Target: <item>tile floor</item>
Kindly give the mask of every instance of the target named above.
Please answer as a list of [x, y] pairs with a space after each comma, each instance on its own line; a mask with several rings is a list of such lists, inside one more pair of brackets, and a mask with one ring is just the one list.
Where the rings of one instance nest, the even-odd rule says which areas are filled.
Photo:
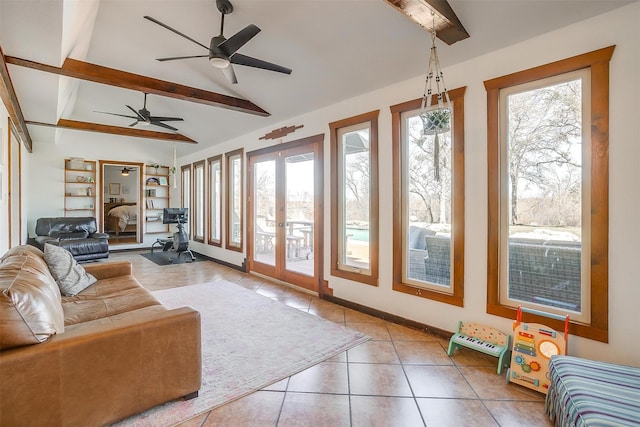
[[222, 278], [253, 290], [258, 293], [309, 313], [368, 334], [372, 339], [335, 357], [236, 401], [182, 423], [181, 427], [210, 426], [313, 426], [317, 427], [362, 426], [403, 426], [552, 426], [544, 415], [544, 395], [514, 384], [507, 384], [503, 375], [496, 375], [496, 359], [471, 350], [463, 349], [450, 358], [446, 353], [448, 342], [442, 338], [394, 324], [317, 298], [302, 292], [208, 261], [160, 267], [135, 252], [112, 253], [109, 260], [126, 259], [132, 261], [135, 275], [144, 286], [151, 290], [201, 283]]

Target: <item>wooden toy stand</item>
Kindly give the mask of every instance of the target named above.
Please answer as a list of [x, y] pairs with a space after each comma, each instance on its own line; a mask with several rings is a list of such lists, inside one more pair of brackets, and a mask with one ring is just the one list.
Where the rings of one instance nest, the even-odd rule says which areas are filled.
[[[556, 355], [565, 355], [567, 350], [569, 315], [563, 316], [543, 312], [518, 306], [517, 315], [513, 325], [514, 332], [513, 347], [511, 363], [506, 375], [507, 382], [513, 382], [546, 394], [548, 390], [550, 380], [548, 364], [551, 356]], [[564, 334], [556, 331], [542, 324], [521, 322], [522, 312], [534, 314], [558, 320], [565, 321]]]
[[476, 323], [472, 323], [459, 321], [457, 331], [451, 338], [448, 349], [448, 355], [451, 356], [455, 350], [463, 346], [498, 358], [497, 374], [501, 374], [503, 366], [507, 366], [508, 362], [504, 360], [509, 348], [510, 336], [493, 328]]

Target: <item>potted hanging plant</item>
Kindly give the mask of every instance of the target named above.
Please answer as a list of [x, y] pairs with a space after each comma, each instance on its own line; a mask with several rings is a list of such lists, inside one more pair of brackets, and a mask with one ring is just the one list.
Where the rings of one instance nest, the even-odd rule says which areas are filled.
[[432, 135], [446, 132], [450, 130], [450, 125], [451, 111], [447, 108], [436, 108], [423, 112], [422, 116], [425, 135]]

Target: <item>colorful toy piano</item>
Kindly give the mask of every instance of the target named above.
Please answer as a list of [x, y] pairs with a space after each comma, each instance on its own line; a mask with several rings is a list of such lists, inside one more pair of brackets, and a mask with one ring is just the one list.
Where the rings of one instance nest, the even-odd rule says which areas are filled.
[[[546, 394], [548, 390], [550, 381], [549, 368], [549, 358], [554, 355], [565, 355], [567, 350], [569, 315], [562, 316], [526, 308], [519, 306], [513, 326], [514, 332], [514, 341], [511, 365], [507, 372], [506, 378], [507, 382], [513, 382]], [[523, 312], [535, 314], [546, 317], [565, 321], [564, 334], [556, 331], [549, 327], [541, 324], [521, 322]]]
[[455, 350], [461, 347], [466, 347], [498, 358], [497, 374], [501, 374], [503, 366], [507, 366], [509, 362], [504, 360], [509, 348], [510, 336], [493, 328], [476, 323], [472, 323], [459, 321], [456, 333], [451, 337], [448, 349], [448, 355], [451, 356]]

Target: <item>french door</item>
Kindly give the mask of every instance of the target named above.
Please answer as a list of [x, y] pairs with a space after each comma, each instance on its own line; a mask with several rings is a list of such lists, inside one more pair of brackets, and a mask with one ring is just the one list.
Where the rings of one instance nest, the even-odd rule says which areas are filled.
[[249, 270], [316, 292], [320, 290], [321, 271], [322, 206], [322, 149], [323, 135], [311, 137], [247, 153], [249, 190], [248, 207], [248, 248]]

